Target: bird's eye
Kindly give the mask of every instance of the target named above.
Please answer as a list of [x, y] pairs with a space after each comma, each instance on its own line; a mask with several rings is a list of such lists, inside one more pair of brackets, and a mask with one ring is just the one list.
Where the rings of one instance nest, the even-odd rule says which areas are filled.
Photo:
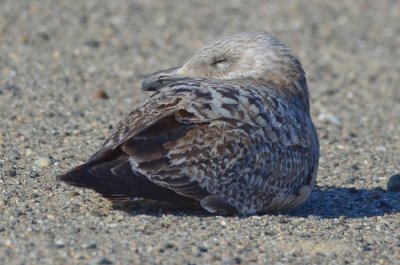
[[227, 58], [222, 57], [220, 58], [214, 58], [211, 64], [211, 66], [216, 67], [226, 67], [228, 65], [228, 61]]
[[228, 60], [226, 58], [222, 57], [220, 58], [214, 58], [211, 64], [212, 66], [216, 66], [226, 63]]

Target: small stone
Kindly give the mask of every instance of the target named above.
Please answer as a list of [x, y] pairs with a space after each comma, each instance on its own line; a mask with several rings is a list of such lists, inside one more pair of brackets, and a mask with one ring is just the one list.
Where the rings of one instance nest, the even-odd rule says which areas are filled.
[[164, 246], [165, 249], [171, 249], [175, 247], [175, 245], [171, 243], [166, 243]]
[[308, 219], [313, 220], [319, 220], [322, 218], [320, 216], [316, 215], [310, 215], [309, 214]]
[[5, 230], [5, 228], [1, 226], [0, 227], [0, 232], [6, 231]]
[[123, 221], [124, 217], [123, 215], [119, 214], [118, 213], [115, 217], [118, 222], [119, 222]]
[[15, 177], [17, 174], [15, 170], [10, 170], [8, 173], [9, 176], [11, 177]]
[[90, 263], [90, 265], [108, 265], [113, 264], [110, 260], [104, 257], [100, 257], [102, 258], [97, 258], [93, 259]]
[[73, 255], [73, 257], [79, 260], [88, 260], [90, 259], [90, 255], [89, 255], [86, 253], [75, 253], [77, 254]]
[[65, 245], [63, 241], [59, 240], [58, 239], [55, 243], [55, 246], [58, 248], [63, 248]]
[[346, 221], [346, 217], [342, 215], [341, 216], [340, 215], [338, 219], [339, 221], [340, 222], [345, 222]]
[[48, 246], [49, 248], [58, 249], [62, 248], [66, 245], [62, 242], [64, 241], [58, 240], [56, 241], [48, 244]]
[[336, 116], [332, 114], [326, 113], [320, 113], [318, 117], [318, 121], [319, 120], [323, 122], [326, 122], [339, 126], [341, 125], [341, 123], [340, 119]]
[[34, 191], [30, 194], [30, 198], [36, 198], [40, 197], [40, 193], [36, 191]]
[[93, 93], [94, 98], [99, 99], [108, 99], [109, 97], [105, 91], [103, 90], [98, 90]]
[[383, 146], [378, 146], [374, 149], [377, 151], [382, 152], [386, 152], [386, 148]]
[[400, 192], [400, 174], [395, 174], [390, 177], [387, 183], [387, 190], [389, 191], [396, 192]]
[[32, 149], [29, 148], [25, 150], [25, 155], [28, 157], [30, 157], [34, 154], [33, 153]]
[[223, 220], [219, 223], [223, 226], [226, 226], [227, 225], [226, 221]]
[[31, 171], [29, 175], [31, 178], [35, 178], [39, 176], [39, 173], [36, 171]]
[[362, 251], [367, 252], [367, 251], [371, 251], [372, 250], [371, 246], [367, 244], [368, 245], [364, 245], [362, 248]]
[[82, 111], [78, 110], [74, 110], [73, 112], [72, 110], [72, 115], [78, 117], [84, 117], [85, 115], [86, 114]]
[[277, 219], [278, 223], [288, 223], [288, 219], [286, 217], [282, 216], [278, 216], [278, 221]]
[[355, 183], [356, 179], [354, 176], [350, 176], [346, 179], [346, 183], [352, 184]]
[[208, 250], [208, 248], [204, 246], [198, 246], [199, 251], [202, 252], [207, 252]]
[[234, 265], [241, 264], [241, 258], [237, 257], [233, 258], [228, 258], [223, 260], [223, 264], [226, 265]]
[[96, 249], [97, 247], [97, 246], [96, 242], [92, 241], [88, 243], [83, 245], [82, 247], [86, 249]]
[[43, 168], [47, 167], [51, 165], [51, 161], [50, 158], [44, 157], [42, 157], [40, 158], [35, 161], [35, 165], [39, 167], [39, 168]]
[[12, 150], [10, 154], [10, 159], [13, 160], [19, 160], [21, 157], [20, 153], [18, 151], [14, 150]]
[[7, 84], [5, 85], [1, 87], [0, 86], [0, 91], [10, 92], [14, 95], [15, 95], [19, 94], [20, 90], [16, 85], [11, 84]]
[[38, 35], [38, 37], [45, 41], [47, 41], [51, 38], [50, 37], [46, 32], [39, 32]]
[[85, 45], [91, 48], [95, 48], [96, 49], [100, 47], [100, 42], [98, 40], [92, 39], [87, 41], [86, 40]]

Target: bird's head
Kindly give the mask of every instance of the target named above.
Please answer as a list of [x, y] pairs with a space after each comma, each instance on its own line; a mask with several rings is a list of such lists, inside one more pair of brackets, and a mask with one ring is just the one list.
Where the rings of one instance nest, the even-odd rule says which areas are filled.
[[268, 32], [262, 31], [255, 31], [253, 32], [245, 32], [222, 38], [208, 44], [203, 47], [196, 53], [182, 66], [177, 68], [161, 71], [147, 76], [143, 83], [143, 90], [156, 90], [164, 84], [174, 80], [186, 77], [196, 77], [229, 80], [249, 80], [267, 85], [272, 85], [283, 90], [288, 93], [298, 93], [301, 97], [306, 96], [308, 101], [308, 90], [303, 69], [299, 61], [289, 48]]

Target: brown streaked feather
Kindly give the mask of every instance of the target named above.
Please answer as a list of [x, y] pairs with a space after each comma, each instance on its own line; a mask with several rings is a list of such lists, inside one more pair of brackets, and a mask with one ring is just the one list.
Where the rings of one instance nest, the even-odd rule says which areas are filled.
[[145, 78], [143, 89], [155, 91], [151, 98], [120, 122], [101, 148], [83, 165], [59, 178], [73, 185], [89, 187], [98, 191], [108, 198], [131, 197], [157, 198], [162, 201], [172, 201], [179, 205], [179, 201], [196, 200], [208, 211], [227, 211], [234, 209], [245, 214], [252, 214], [291, 209], [304, 202], [315, 184], [319, 155], [319, 142], [309, 111], [308, 87], [302, 67], [289, 48], [266, 32], [249, 32], [218, 40], [204, 47], [190, 60], [181, 67], [155, 73]]
[[[154, 106], [153, 102], [148, 102], [149, 104], [142, 106], [142, 108], [137, 109], [129, 114], [126, 118], [119, 123], [114, 131], [113, 135], [107, 139], [103, 146], [108, 148], [101, 148], [94, 154], [89, 158], [89, 162], [95, 160], [102, 156], [104, 151], [109, 149], [113, 149], [126, 140], [131, 137], [138, 134], [143, 131], [149, 128], [160, 120], [166, 117], [170, 116], [179, 109], [179, 103], [181, 99], [177, 97], [171, 98], [173, 99], [164, 98], [164, 101], [160, 102], [155, 106]], [[149, 112], [147, 116], [141, 116], [145, 112]], [[129, 124], [135, 126], [126, 126]]]
[[[314, 158], [307, 154], [312, 135], [301, 132], [313, 128], [311, 123], [303, 123], [300, 112], [287, 111], [288, 103], [284, 100], [275, 100], [272, 106], [264, 99], [271, 96], [272, 91], [258, 92], [246, 87], [241, 83], [232, 82], [231, 87], [232, 93], [236, 98], [219, 95], [219, 81], [215, 80], [211, 82], [201, 79], [187, 79], [188, 90], [175, 93], [173, 83], [162, 89], [155, 95], [150, 103], [146, 103], [137, 111], [132, 113], [118, 125], [114, 133], [89, 161], [103, 160], [114, 152], [129, 156], [131, 171], [143, 176], [156, 185], [169, 190], [174, 193], [200, 201], [210, 194], [217, 194], [225, 201], [242, 212], [252, 212], [252, 193], [246, 194], [242, 190], [251, 186], [268, 193], [269, 197], [294, 193], [304, 185], [310, 184], [295, 180], [300, 172], [305, 175], [304, 180], [313, 174], [311, 168], [305, 168]], [[264, 210], [268, 209], [269, 199], [258, 205]], [[239, 111], [246, 113], [246, 120], [240, 119]], [[297, 182], [295, 186], [287, 187], [289, 182]], [[285, 175], [285, 180], [279, 180], [280, 175]], [[241, 102], [239, 97], [249, 99]], [[208, 97], [213, 94], [218, 100]], [[241, 201], [236, 205], [232, 204], [233, 201]], [[257, 172], [250, 168], [260, 168]], [[257, 155], [263, 157], [261, 162]], [[292, 161], [289, 166], [286, 161]], [[203, 108], [206, 104], [210, 108]], [[233, 103], [236, 108], [231, 108]], [[108, 163], [103, 166], [109, 167]]]
[[145, 177], [133, 172], [126, 156], [120, 156], [105, 162], [95, 162], [87, 163], [77, 167], [66, 173], [57, 177], [60, 180], [75, 186], [90, 188], [98, 192], [106, 198], [113, 200], [123, 200], [133, 198], [142, 198], [159, 201], [162, 201], [178, 205], [186, 206], [193, 205], [195, 201], [190, 198], [181, 196], [170, 190], [157, 185], [150, 181]]

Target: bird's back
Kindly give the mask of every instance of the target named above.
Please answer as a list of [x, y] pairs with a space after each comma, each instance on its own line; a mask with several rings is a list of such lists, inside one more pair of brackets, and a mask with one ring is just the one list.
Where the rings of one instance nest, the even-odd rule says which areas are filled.
[[[306, 199], [314, 184], [318, 165], [319, 149], [316, 133], [307, 108], [297, 98], [289, 97], [273, 86], [262, 85], [246, 80], [232, 81], [198, 78], [183, 78], [160, 89], [145, 103], [121, 121], [112, 135], [83, 167], [88, 177], [93, 179], [96, 175], [111, 182], [115, 180], [126, 180], [125, 185], [137, 185], [130, 182], [137, 179], [141, 181], [143, 195], [134, 190], [125, 194], [118, 188], [119, 197], [141, 197], [154, 199], [152, 188], [157, 187], [158, 194], [166, 193], [164, 200], [179, 204], [179, 195], [184, 203], [189, 199], [202, 202], [203, 207], [212, 211], [221, 204], [247, 214], [288, 209], [296, 206]], [[85, 179], [81, 171], [74, 170], [60, 177], [73, 185], [77, 185]], [[100, 182], [92, 181], [88, 186], [106, 195], [114, 191], [102, 191]]]

